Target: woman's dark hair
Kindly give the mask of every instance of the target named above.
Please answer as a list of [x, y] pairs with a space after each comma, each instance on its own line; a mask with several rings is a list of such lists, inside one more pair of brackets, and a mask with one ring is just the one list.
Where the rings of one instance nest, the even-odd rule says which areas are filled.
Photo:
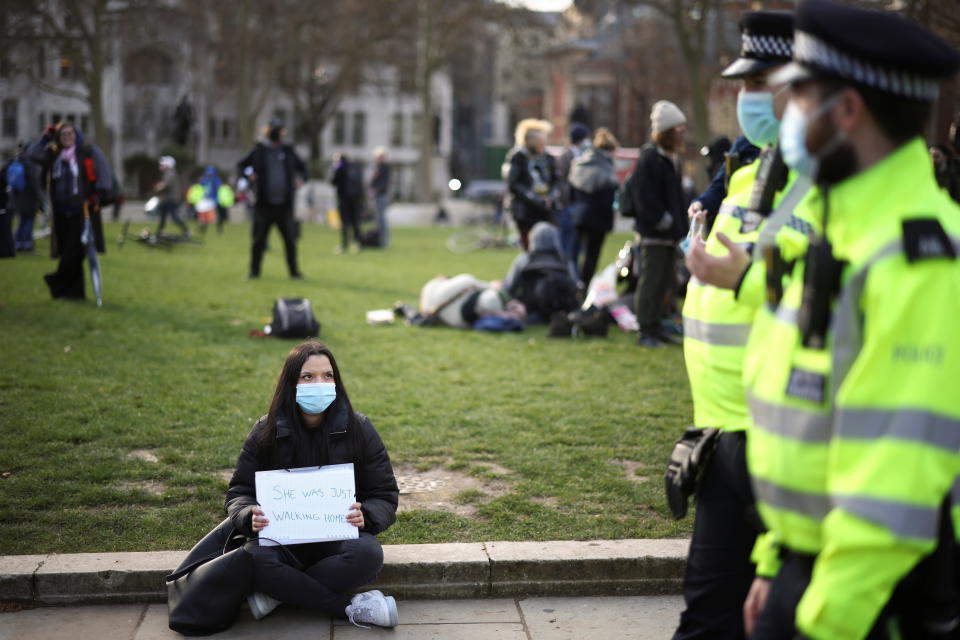
[[[360, 437], [360, 426], [358, 417], [351, 404], [335, 358], [330, 349], [322, 343], [311, 340], [296, 346], [289, 352], [279, 375], [271, 404], [266, 419], [266, 428], [261, 435], [261, 451], [273, 450], [276, 433], [277, 420], [281, 417], [292, 422], [298, 429], [302, 427], [299, 408], [296, 402], [296, 389], [302, 368], [308, 358], [315, 355], [327, 356], [333, 369], [336, 388], [336, 402], [345, 405], [348, 430], [355, 439]], [[362, 448], [357, 450], [358, 456]]]

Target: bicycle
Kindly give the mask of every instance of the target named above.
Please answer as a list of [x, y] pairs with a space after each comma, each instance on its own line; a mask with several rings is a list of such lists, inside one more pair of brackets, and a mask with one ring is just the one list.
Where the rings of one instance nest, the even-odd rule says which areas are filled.
[[484, 249], [502, 249], [511, 248], [515, 249], [519, 247], [519, 240], [517, 235], [511, 228], [506, 217], [502, 215], [498, 222], [495, 215], [491, 215], [481, 222], [484, 226], [480, 226], [458, 230], [447, 239], [446, 246], [453, 253], [467, 253]]

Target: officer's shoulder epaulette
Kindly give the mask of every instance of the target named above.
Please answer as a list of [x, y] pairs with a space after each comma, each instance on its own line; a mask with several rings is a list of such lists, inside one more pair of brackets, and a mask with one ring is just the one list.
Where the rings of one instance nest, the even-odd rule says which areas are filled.
[[911, 263], [923, 260], [945, 258], [952, 260], [956, 258], [956, 249], [952, 241], [936, 218], [916, 218], [902, 221], [903, 237], [903, 249], [907, 259]]

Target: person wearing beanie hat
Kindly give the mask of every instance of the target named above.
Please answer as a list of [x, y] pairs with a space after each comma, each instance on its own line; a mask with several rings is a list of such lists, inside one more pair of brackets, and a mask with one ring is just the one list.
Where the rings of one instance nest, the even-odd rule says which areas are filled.
[[[743, 606], [756, 573], [750, 556], [762, 528], [757, 518], [730, 518], [730, 513], [753, 513], [754, 502], [744, 453], [749, 415], [743, 380], [747, 341], [760, 301], [691, 277], [683, 304], [684, 356], [694, 409], [694, 427], [719, 430], [712, 453], [704, 464], [683, 588], [685, 607], [673, 640], [700, 638], [744, 638]], [[741, 15], [742, 48], [740, 57], [724, 70], [722, 76], [742, 82], [738, 98], [738, 120], [752, 142], [765, 147], [762, 158], [732, 172], [726, 196], [711, 217], [699, 211], [694, 224], [713, 217], [698, 238], [691, 240], [691, 254], [702, 250], [713, 257], [728, 253], [721, 239], [725, 236], [741, 246], [756, 244], [774, 206], [786, 198], [786, 184], [780, 184], [782, 172], [760, 170], [777, 163], [775, 148], [780, 116], [786, 104], [786, 91], [767, 87], [767, 76], [789, 63], [793, 37], [793, 15], [788, 11], [751, 11]], [[775, 184], [774, 197], [764, 204], [754, 200], [754, 193], [768, 193], [767, 183]], [[801, 194], [809, 187], [809, 181], [797, 188]]]
[[682, 185], [677, 156], [682, 149], [686, 118], [675, 104], [662, 99], [654, 104], [650, 115], [652, 140], [643, 147], [629, 179], [624, 197], [630, 198], [635, 212], [635, 230], [640, 235], [641, 255], [641, 269], [636, 294], [636, 311], [640, 325], [639, 345], [647, 347], [656, 347], [678, 342], [664, 331], [662, 324], [666, 311], [665, 301], [672, 286], [676, 284], [674, 265], [677, 245], [687, 232], [687, 222]]
[[664, 132], [686, 123], [686, 117], [676, 104], [667, 100], [660, 100], [654, 104], [650, 114], [651, 124], [651, 129], [654, 134]]
[[[810, 237], [809, 247], [792, 265], [787, 282], [772, 283], [769, 309], [755, 315], [746, 357], [744, 376], [751, 418], [745, 450], [756, 506], [768, 533], [768, 549], [757, 549], [758, 574], [744, 607], [745, 629], [752, 640], [953, 637], [957, 632], [956, 522], [950, 515], [960, 496], [960, 395], [944, 392], [944, 381], [960, 378], [955, 318], [960, 315], [960, 207], [937, 185], [923, 136], [941, 80], [960, 71], [960, 53], [894, 11], [876, 11], [826, 0], [799, 0], [796, 12], [793, 63], [772, 76], [772, 83], [789, 83], [789, 99], [780, 125], [779, 147], [785, 162], [816, 185], [793, 210], [795, 220], [815, 220], [815, 225], [796, 226]], [[741, 283], [753, 272], [749, 256], [731, 240], [723, 265], [742, 265]], [[763, 563], [773, 572], [759, 574]]]
[[570, 144], [556, 162], [559, 199], [558, 203], [558, 226], [560, 230], [561, 242], [561, 247], [566, 259], [570, 261], [571, 272], [577, 277], [576, 257], [579, 252], [578, 239], [573, 219], [573, 207], [571, 189], [569, 182], [569, 176], [572, 165], [590, 146], [590, 128], [584, 124], [575, 121], [571, 126], [569, 132]]

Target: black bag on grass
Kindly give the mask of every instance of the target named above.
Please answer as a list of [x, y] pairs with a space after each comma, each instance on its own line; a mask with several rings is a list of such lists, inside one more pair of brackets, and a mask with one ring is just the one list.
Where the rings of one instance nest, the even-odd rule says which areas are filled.
[[320, 325], [313, 313], [311, 302], [305, 298], [280, 298], [275, 303], [273, 309], [273, 317], [271, 325], [271, 335], [284, 338], [299, 338], [318, 337], [320, 330]]
[[167, 588], [170, 629], [187, 636], [209, 635], [225, 630], [234, 624], [243, 601], [252, 589], [252, 577], [253, 569], [252, 556], [245, 549], [246, 538], [236, 532], [228, 517], [195, 545], [177, 569], [165, 578]]

